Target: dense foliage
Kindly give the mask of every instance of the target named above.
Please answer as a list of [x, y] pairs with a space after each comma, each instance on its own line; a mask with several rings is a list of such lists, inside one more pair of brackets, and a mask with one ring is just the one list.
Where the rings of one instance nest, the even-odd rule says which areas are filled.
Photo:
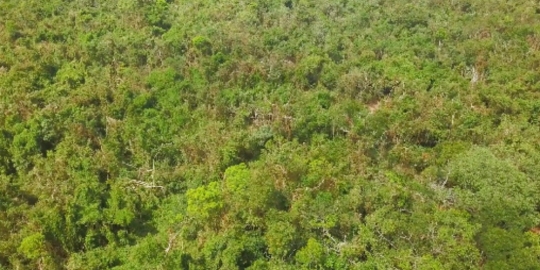
[[309, 0], [202, 0], [48, 0], [2, 0], [0, 8], [0, 269], [535, 269], [540, 269], [540, 9], [539, 1], [467, 0]]

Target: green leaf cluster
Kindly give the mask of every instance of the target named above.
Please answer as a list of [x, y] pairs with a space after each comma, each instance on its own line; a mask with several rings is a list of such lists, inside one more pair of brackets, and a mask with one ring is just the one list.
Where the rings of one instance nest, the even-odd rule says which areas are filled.
[[0, 2], [0, 269], [539, 269], [540, 261], [540, 46], [539, 8], [531, 1], [471, 0], [368, 1], [352, 0], [208, 1], [162, 0], [72, 1], [4, 0]]

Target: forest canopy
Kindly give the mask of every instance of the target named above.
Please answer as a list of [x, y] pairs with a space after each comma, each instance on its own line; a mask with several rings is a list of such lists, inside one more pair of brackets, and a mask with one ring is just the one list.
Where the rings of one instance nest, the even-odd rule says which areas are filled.
[[0, 0], [0, 269], [467, 269], [540, 269], [540, 4], [536, 1], [470, 0], [331, 0], [194, 0], [24, 0]]

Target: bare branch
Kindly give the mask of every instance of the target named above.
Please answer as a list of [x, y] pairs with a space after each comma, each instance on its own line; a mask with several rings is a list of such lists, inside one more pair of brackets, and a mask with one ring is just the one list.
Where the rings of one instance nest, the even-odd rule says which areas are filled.
[[135, 180], [131, 180], [130, 183], [147, 188], [159, 188], [164, 189], [164, 187], [162, 186], [156, 185], [153, 183], [149, 183], [142, 181]]

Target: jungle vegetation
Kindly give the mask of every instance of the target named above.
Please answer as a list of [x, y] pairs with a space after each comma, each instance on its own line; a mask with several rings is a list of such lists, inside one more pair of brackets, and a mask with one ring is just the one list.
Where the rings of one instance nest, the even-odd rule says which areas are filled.
[[73, 0], [1, 0], [0, 5], [0, 269], [480, 269], [540, 269], [540, 2], [531, 0], [414, 0]]

